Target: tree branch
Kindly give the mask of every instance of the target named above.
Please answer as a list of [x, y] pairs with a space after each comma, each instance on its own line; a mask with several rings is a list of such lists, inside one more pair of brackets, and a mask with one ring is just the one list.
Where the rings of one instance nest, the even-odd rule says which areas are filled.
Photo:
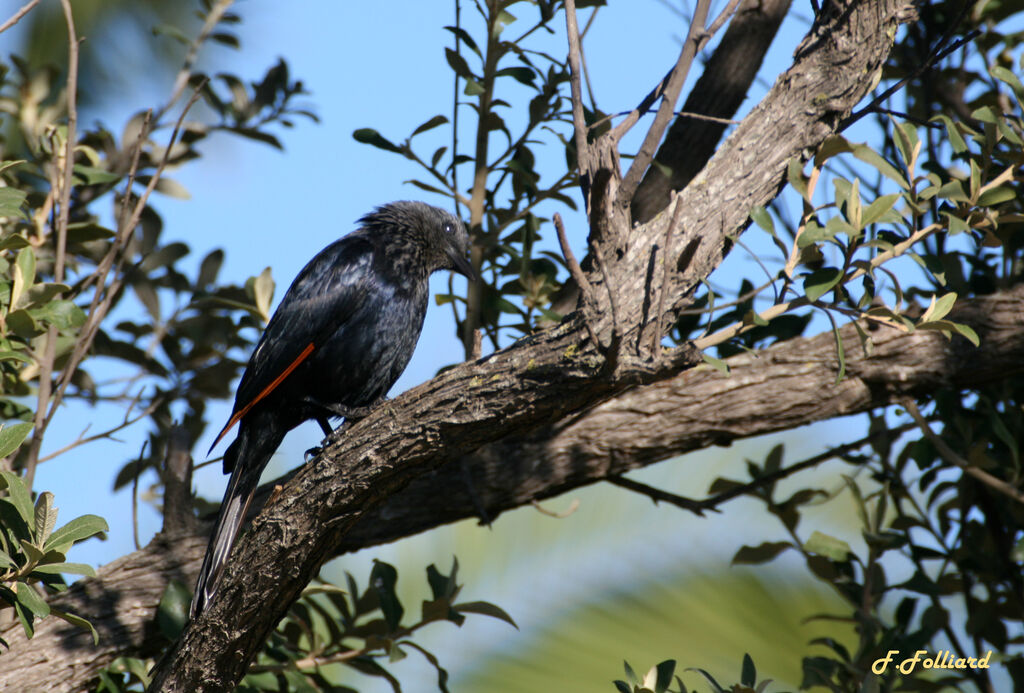
[[[832, 333], [790, 340], [757, 355], [745, 354], [728, 359], [731, 377], [710, 369], [693, 369], [665, 382], [635, 388], [569, 421], [547, 426], [485, 446], [471, 455], [446, 459], [435, 470], [418, 477], [363, 518], [335, 547], [336, 555], [384, 543], [486, 512], [492, 522], [503, 512], [695, 450], [899, 403], [905, 396], [922, 397], [946, 389], [976, 388], [1024, 373], [1024, 328], [1018, 318], [1024, 308], [1024, 287], [964, 302], [948, 318], [973, 326], [982, 337], [982, 346], [975, 350], [964, 340], [948, 341], [937, 332], [919, 331], [908, 334], [891, 328], [864, 326], [876, 345], [870, 358], [859, 349], [847, 350], [847, 377], [837, 385]], [[90, 637], [53, 618], [38, 622], [35, 639], [27, 642], [17, 622], [0, 633], [12, 646], [0, 675], [0, 690], [22, 688], [59, 690], [80, 688], [116, 655], [153, 656], [163, 644], [152, 623], [161, 596], [169, 578], [193, 584], [206, 544], [205, 533], [157, 537], [150, 545], [101, 568], [96, 579], [82, 579], [51, 603], [90, 619], [101, 633], [100, 649], [93, 650]], [[295, 476], [295, 472], [265, 485], [255, 506], [263, 504], [274, 488]], [[844, 342], [858, 343], [854, 326], [842, 327]], [[89, 656], [83, 658], [78, 648], [89, 648]]]

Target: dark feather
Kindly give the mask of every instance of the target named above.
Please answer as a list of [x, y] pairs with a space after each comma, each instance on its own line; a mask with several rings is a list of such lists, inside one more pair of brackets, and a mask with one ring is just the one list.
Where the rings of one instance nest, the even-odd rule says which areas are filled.
[[287, 291], [255, 349], [238, 388], [232, 416], [221, 436], [237, 421], [240, 431], [224, 456], [224, 470], [232, 475], [201, 571], [191, 610], [193, 619], [210, 603], [264, 467], [287, 432], [307, 419], [327, 420], [340, 409], [364, 408], [381, 400], [405, 368], [417, 343], [428, 303], [428, 277], [434, 271], [451, 268], [472, 278], [473, 272], [466, 258], [470, 243], [463, 223], [444, 210], [417, 202], [399, 202], [381, 207], [361, 219], [362, 227], [325, 248], [301, 271]]

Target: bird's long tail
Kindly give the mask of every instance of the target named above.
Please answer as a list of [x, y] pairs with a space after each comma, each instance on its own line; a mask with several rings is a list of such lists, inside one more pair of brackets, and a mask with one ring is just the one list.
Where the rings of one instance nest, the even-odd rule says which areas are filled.
[[255, 436], [252, 427], [243, 425], [236, 439], [226, 451], [224, 463], [225, 470], [231, 470], [231, 475], [212, 535], [201, 567], [190, 609], [190, 618], [195, 619], [212, 601], [230, 554], [257, 488], [264, 468], [283, 437], [275, 431], [267, 431], [271, 427], [255, 427]]

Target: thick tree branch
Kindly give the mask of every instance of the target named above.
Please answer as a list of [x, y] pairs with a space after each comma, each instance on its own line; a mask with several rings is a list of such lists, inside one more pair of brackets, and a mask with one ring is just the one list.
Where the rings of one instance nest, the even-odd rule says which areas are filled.
[[[963, 303], [949, 318], [973, 326], [983, 338], [979, 350], [959, 338], [951, 342], [936, 332], [923, 331], [907, 334], [890, 328], [866, 326], [876, 346], [869, 358], [858, 348], [847, 349], [847, 377], [837, 386], [832, 333], [785, 342], [755, 356], [746, 354], [728, 359], [731, 377], [712, 370], [690, 370], [670, 380], [632, 389], [570, 421], [486, 446], [470, 455], [448, 460], [432, 472], [420, 476], [357, 523], [335, 548], [338, 554], [388, 542], [486, 512], [491, 520], [503, 512], [694, 450], [891, 405], [907, 396], [924, 397], [942, 390], [981, 387], [1024, 372], [1024, 287]], [[18, 688], [63, 690], [80, 688], [117, 655], [151, 656], [164, 644], [153, 625], [157, 604], [170, 578], [192, 585], [206, 544], [205, 534], [157, 538], [148, 546], [100, 569], [98, 578], [82, 580], [52, 603], [63, 609], [89, 617], [101, 634], [100, 648], [94, 650], [89, 636], [52, 617], [38, 624], [36, 638], [27, 642], [16, 622], [0, 635], [13, 645], [0, 672], [0, 691]], [[843, 327], [844, 343], [859, 344], [854, 327]], [[285, 478], [264, 486], [261, 504]]]

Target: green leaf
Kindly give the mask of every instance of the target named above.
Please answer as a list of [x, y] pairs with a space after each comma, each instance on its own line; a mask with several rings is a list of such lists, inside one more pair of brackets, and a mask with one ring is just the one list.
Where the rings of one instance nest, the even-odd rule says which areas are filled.
[[27, 422], [4, 426], [0, 431], [0, 458], [7, 457], [18, 449], [33, 428], [33, 424]]
[[185, 584], [178, 580], [172, 578], [167, 585], [159, 603], [156, 620], [161, 633], [171, 641], [176, 641], [188, 620], [192, 593]]
[[0, 187], [0, 217], [10, 217], [23, 219], [27, 219], [28, 217], [23, 208], [27, 197], [27, 192], [18, 189], [9, 187]]
[[954, 292], [950, 292], [937, 299], [933, 296], [929, 306], [921, 317], [920, 322], [924, 323], [939, 320], [945, 317], [953, 307], [958, 295]]
[[751, 219], [761, 228], [773, 236], [776, 235], [774, 224], [770, 214], [763, 206], [757, 205], [750, 212]]
[[270, 317], [269, 311], [275, 287], [271, 272], [271, 268], [268, 265], [253, 281], [253, 299], [259, 313], [264, 322], [269, 321]]
[[372, 128], [361, 128], [353, 131], [353, 137], [356, 141], [389, 151], [397, 153], [403, 153], [402, 149], [382, 136], [378, 131]]
[[949, 321], [953, 328], [961, 335], [967, 339], [976, 347], [980, 345], [980, 338], [974, 329], [965, 324]]
[[756, 669], [753, 661], [749, 654], [750, 653], [745, 653], [743, 658], [741, 674], [741, 684], [751, 688], [756, 684]]
[[92, 514], [87, 514], [74, 519], [62, 527], [54, 531], [44, 545], [44, 552], [53, 549], [60, 550], [60, 547], [72, 545], [76, 542], [86, 539], [100, 533], [110, 531], [107, 523], [103, 518]]
[[448, 118], [443, 115], [436, 115], [416, 128], [411, 135], [411, 138], [421, 133], [437, 127], [448, 122]]
[[464, 89], [464, 94], [468, 96], [476, 96], [484, 93], [485, 89], [480, 83], [473, 79], [466, 79], [466, 85]]
[[162, 176], [158, 181], [155, 187], [156, 191], [173, 198], [187, 200], [191, 199], [191, 195], [187, 189], [180, 183], [172, 179]]
[[665, 693], [668, 689], [669, 685], [671, 684], [676, 665], [676, 660], [665, 660], [656, 665], [655, 670], [656, 670], [655, 687], [654, 686], [655, 693]]
[[864, 210], [862, 218], [862, 226], [866, 227], [879, 221], [885, 214], [891, 210], [895, 203], [900, 198], [900, 194], [890, 194], [879, 197], [875, 200]]
[[5, 471], [0, 471], [0, 479], [2, 479], [9, 495], [9, 500], [16, 510], [23, 521], [31, 528], [34, 522], [34, 510], [32, 505], [30, 493], [23, 480], [16, 473]]
[[1017, 194], [1011, 186], [1005, 185], [986, 190], [979, 195], [977, 205], [983, 207], [988, 207], [1012, 200], [1016, 199]]
[[[11, 234], [0, 240], [0, 251], [12, 249], [16, 250], [26, 247], [30, 245], [26, 238], [20, 235], [15, 234]], [[0, 192], [5, 189], [0, 188]]]
[[397, 570], [389, 564], [375, 559], [370, 578], [370, 586], [377, 594], [381, 610], [390, 631], [395, 631], [399, 627], [404, 611], [395, 591], [398, 575]]
[[744, 545], [737, 551], [730, 564], [737, 565], [753, 565], [762, 564], [773, 560], [784, 551], [794, 547], [790, 542], [765, 542], [757, 546], [750, 546]]
[[89, 577], [95, 577], [96, 573], [94, 568], [88, 564], [69, 562], [63, 562], [61, 563], [51, 563], [39, 565], [32, 569], [32, 573], [47, 574], [74, 574]]
[[60, 329], [68, 329], [81, 326], [85, 320], [85, 314], [74, 302], [66, 300], [54, 300], [38, 308], [32, 309], [31, 313], [35, 318], [49, 323]]
[[726, 375], [730, 375], [730, 369], [727, 363], [723, 360], [711, 356], [705, 352], [701, 354], [704, 362]]
[[35, 524], [35, 540], [37, 544], [42, 545], [51, 534], [56, 522], [58, 511], [53, 506], [53, 494], [47, 491], [39, 494], [35, 506], [34, 514]]
[[34, 283], [36, 262], [33, 250], [31, 246], [21, 249], [18, 254], [15, 262], [11, 269], [13, 283], [11, 288], [10, 305], [12, 309], [17, 308], [21, 302], [21, 298]]
[[[51, 607], [50, 612], [55, 616], [70, 624], [89, 631], [92, 634], [94, 645], [98, 645], [99, 639], [98, 633], [89, 621], [79, 616]], [[144, 684], [148, 682], [144, 679]]]
[[49, 283], [40, 283], [30, 287], [27, 293], [28, 298], [27, 303], [28, 306], [38, 306], [43, 305], [51, 301], [57, 296], [70, 290], [69, 286], [65, 284]]
[[115, 182], [121, 179], [121, 176], [106, 170], [90, 166], [79, 164], [74, 164], [73, 171], [83, 183], [86, 186]]
[[461, 613], [475, 613], [492, 617], [507, 622], [518, 630], [518, 626], [510, 616], [504, 610], [497, 606], [488, 602], [482, 601], [475, 601], [452, 605], [454, 610]]
[[804, 548], [807, 552], [816, 554], [835, 561], [845, 561], [851, 552], [849, 544], [842, 540], [820, 532], [815, 530], [805, 543]]
[[806, 297], [809, 301], [815, 301], [829, 291], [838, 284], [844, 275], [841, 269], [830, 267], [826, 267], [817, 270], [808, 275], [804, 279], [804, 289]]
[[1004, 67], [996, 65], [989, 69], [990, 74], [997, 79], [1004, 82], [1010, 86], [1015, 93], [1018, 103], [1024, 104], [1024, 85], [1016, 75], [1011, 71]]
[[27, 609], [33, 614], [41, 618], [49, 615], [50, 611], [49, 607], [39, 594], [35, 590], [32, 586], [24, 582], [15, 582], [17, 602]]
[[446, 47], [445, 52], [446, 60], [453, 71], [460, 77], [468, 81], [473, 79], [474, 76], [466, 60], [457, 52], [450, 48]]

